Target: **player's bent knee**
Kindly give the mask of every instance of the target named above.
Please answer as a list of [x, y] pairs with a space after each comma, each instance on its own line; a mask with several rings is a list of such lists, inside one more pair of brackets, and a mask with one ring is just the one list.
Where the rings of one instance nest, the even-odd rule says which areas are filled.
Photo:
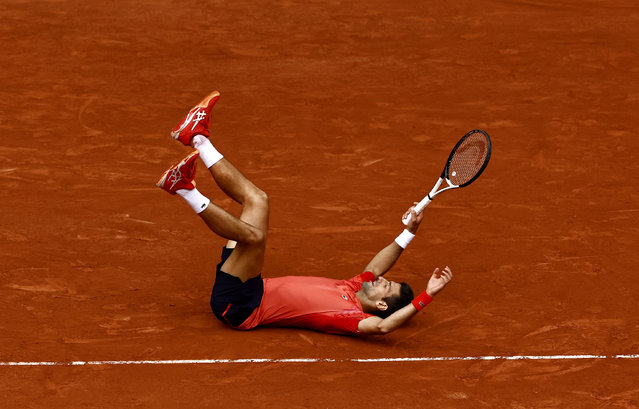
[[254, 205], [266, 207], [264, 208], [268, 209], [269, 203], [269, 198], [267, 194], [259, 188], [255, 188], [257, 189], [251, 194], [251, 201]]
[[258, 245], [262, 246], [265, 245], [266, 239], [266, 232], [254, 227], [252, 227], [249, 231], [248, 236], [245, 241], [247, 244], [254, 245]]

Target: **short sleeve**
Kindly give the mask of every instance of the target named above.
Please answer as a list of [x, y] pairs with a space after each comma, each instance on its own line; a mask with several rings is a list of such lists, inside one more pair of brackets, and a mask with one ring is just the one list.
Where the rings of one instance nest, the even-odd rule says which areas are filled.
[[363, 312], [356, 312], [352, 313], [326, 314], [317, 313], [319, 314], [312, 314], [312, 317], [307, 317], [312, 319], [314, 328], [323, 332], [335, 334], [359, 334], [358, 327], [360, 321], [372, 316]]
[[367, 271], [354, 277], [347, 281], [361, 285], [364, 282], [371, 282], [376, 280], [376, 279], [375, 275], [371, 272]]

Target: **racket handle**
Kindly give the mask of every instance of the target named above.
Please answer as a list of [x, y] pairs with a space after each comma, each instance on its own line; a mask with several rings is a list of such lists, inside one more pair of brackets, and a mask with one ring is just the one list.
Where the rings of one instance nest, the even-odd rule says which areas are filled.
[[[414, 211], [415, 209], [416, 215], [417, 214], [421, 213], [424, 209], [432, 200], [428, 195], [425, 197], [416, 205]], [[401, 219], [404, 225], [408, 225], [412, 217], [411, 213], [407, 213], [409, 214], [405, 217]]]

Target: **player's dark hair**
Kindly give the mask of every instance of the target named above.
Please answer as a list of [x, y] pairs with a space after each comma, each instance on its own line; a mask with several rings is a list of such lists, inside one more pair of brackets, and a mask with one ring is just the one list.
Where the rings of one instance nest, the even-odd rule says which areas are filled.
[[386, 318], [396, 311], [402, 308], [410, 303], [414, 299], [414, 294], [410, 286], [407, 283], [403, 282], [400, 285], [400, 294], [395, 296], [388, 297], [381, 299], [387, 304], [388, 308], [384, 311], [378, 310], [374, 314], [382, 318]]

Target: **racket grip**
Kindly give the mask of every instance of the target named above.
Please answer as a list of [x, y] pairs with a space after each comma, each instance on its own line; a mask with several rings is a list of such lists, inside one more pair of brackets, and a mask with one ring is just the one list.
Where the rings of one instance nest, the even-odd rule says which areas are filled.
[[[432, 201], [429, 196], [426, 196], [416, 205], [414, 211], [415, 209], [416, 215], [417, 214], [421, 213], [428, 204]], [[408, 225], [412, 217], [411, 213], [408, 213], [407, 216], [402, 218], [402, 221], [404, 225]]]

